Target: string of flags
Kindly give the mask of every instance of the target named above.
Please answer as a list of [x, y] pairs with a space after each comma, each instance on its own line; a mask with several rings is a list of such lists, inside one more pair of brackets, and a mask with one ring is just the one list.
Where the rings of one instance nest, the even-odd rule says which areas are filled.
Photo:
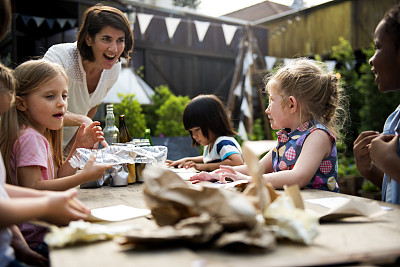
[[190, 21], [186, 19], [172, 17], [168, 17], [157, 15], [141, 13], [133, 13], [129, 14], [126, 14], [133, 28], [136, 21], [138, 22], [142, 36], [147, 31], [148, 27], [153, 19], [163, 19], [165, 22], [169, 38], [172, 39], [180, 23], [184, 22], [189, 23], [194, 23], [198, 38], [201, 43], [204, 39], [210, 26], [220, 26], [222, 29], [225, 41], [228, 47], [231, 43], [237, 30], [243, 27], [241, 26], [233, 25], [222, 23], [214, 23], [206, 21], [202, 21], [196, 20]]
[[[148, 27], [153, 19], [161, 19], [165, 20], [165, 22], [169, 38], [172, 39], [178, 27], [181, 22], [194, 23], [198, 38], [201, 43], [204, 39], [210, 26], [220, 26], [222, 29], [224, 38], [227, 46], [231, 44], [237, 30], [243, 27], [241, 26], [233, 25], [222, 23], [214, 23], [206, 21], [202, 21], [196, 20], [190, 21], [186, 19], [149, 14], [141, 13], [134, 13], [126, 14], [126, 15], [131, 24], [132, 28], [133, 28], [136, 21], [138, 22], [140, 29], [140, 33], [143, 35], [147, 31]], [[20, 15], [25, 26], [27, 26], [30, 21], [33, 21], [36, 25], [36, 27], [40, 27], [45, 22], [51, 30], [52, 30], [56, 22], [61, 29], [68, 23], [72, 27], [76, 27], [77, 20], [73, 18], [47, 18], [43, 17], [22, 15]]]
[[51, 30], [53, 29], [56, 23], [58, 24], [61, 29], [68, 23], [73, 28], [76, 24], [77, 20], [73, 18], [47, 18], [43, 17], [33, 16], [21, 15], [20, 13], [19, 17], [20, 16], [25, 26], [27, 26], [31, 20], [35, 23], [36, 27], [40, 27], [43, 23], [46, 23], [50, 29]]

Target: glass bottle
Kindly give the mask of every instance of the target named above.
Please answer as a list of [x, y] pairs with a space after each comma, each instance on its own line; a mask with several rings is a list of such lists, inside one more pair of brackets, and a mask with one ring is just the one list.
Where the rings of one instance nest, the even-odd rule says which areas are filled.
[[[130, 134], [125, 122], [125, 117], [124, 115], [120, 115], [119, 118], [119, 142], [122, 143], [126, 143], [132, 141]], [[126, 164], [127, 169], [129, 174], [128, 177], [128, 184], [132, 184], [136, 182], [136, 174], [135, 165], [134, 163], [132, 164]]]
[[128, 129], [125, 122], [125, 117], [124, 115], [120, 115], [119, 118], [119, 142], [122, 143], [126, 143], [131, 141], [132, 139], [131, 137]]
[[148, 127], [146, 130], [145, 128], [144, 139], [147, 139], [149, 141], [150, 145], [150, 146], [154, 146], [153, 145], [151, 137], [151, 131]]
[[117, 127], [115, 125], [115, 119], [113, 109], [113, 104], [109, 104], [105, 107], [107, 107], [106, 120], [106, 126], [104, 130], [104, 137], [106, 142], [110, 145], [112, 145], [114, 143], [118, 143], [119, 139], [119, 131]]

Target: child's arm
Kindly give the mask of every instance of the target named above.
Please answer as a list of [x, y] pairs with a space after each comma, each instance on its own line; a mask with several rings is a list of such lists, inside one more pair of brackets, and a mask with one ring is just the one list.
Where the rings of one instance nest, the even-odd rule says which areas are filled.
[[47, 259], [40, 254], [32, 250], [28, 245], [19, 228], [15, 225], [14, 225], [10, 227], [10, 228], [13, 238], [11, 244], [14, 250], [15, 254], [17, 260], [25, 263], [30, 265], [28, 266], [48, 266], [48, 259]]
[[195, 157], [186, 157], [175, 161], [167, 160], [166, 161], [166, 165], [169, 167], [173, 167], [182, 168], [186, 166], [184, 165], [188, 162], [203, 163], [203, 156], [199, 156]]
[[379, 132], [371, 131], [365, 131], [360, 134], [354, 142], [353, 150], [356, 164], [359, 171], [362, 175], [373, 183], [377, 186], [382, 187], [383, 177], [383, 172], [376, 167], [372, 162], [369, 150], [370, 145], [372, 140], [376, 138], [379, 134]]
[[3, 228], [29, 220], [34, 219], [38, 219], [63, 226], [72, 220], [86, 219], [90, 211], [88, 210], [76, 199], [77, 191], [74, 189], [62, 192], [56, 192], [40, 191], [13, 186], [9, 185], [5, 185], [5, 188], [10, 197], [9, 199], [0, 199], [0, 214], [5, 214], [8, 216], [0, 216], [0, 228]]
[[289, 185], [298, 184], [302, 188], [308, 185], [308, 184], [315, 174], [319, 167], [323, 159], [330, 155], [332, 148], [332, 141], [326, 132], [322, 130], [314, 130], [306, 139], [304, 143], [299, 157], [295, 165], [292, 170], [287, 170], [265, 174], [263, 176], [265, 181], [269, 182], [277, 189], [282, 189], [284, 185]]
[[184, 165], [185, 168], [189, 168], [192, 167], [199, 171], [213, 171], [217, 169], [222, 165], [234, 166], [243, 165], [244, 163], [242, 158], [241, 155], [236, 153], [237, 154], [232, 154], [220, 162], [210, 163], [196, 163], [192, 161], [186, 162]]
[[399, 137], [396, 135], [380, 135], [371, 141], [371, 144], [369, 150], [370, 156], [375, 166], [384, 172], [392, 178], [398, 182], [400, 182], [400, 158], [398, 155], [398, 145]]
[[103, 164], [99, 164], [94, 162], [95, 158], [92, 154], [82, 171], [72, 175], [54, 179], [50, 180], [41, 180], [41, 171], [39, 166], [18, 167], [18, 182], [21, 186], [40, 190], [44, 190], [61, 191], [76, 187], [81, 184], [98, 179], [104, 175], [106, 169], [110, 169], [113, 165]]
[[69, 161], [77, 148], [86, 148], [90, 149], [93, 148], [97, 148], [100, 142], [104, 141], [103, 132], [101, 131], [101, 127], [99, 127], [100, 123], [98, 122], [94, 122], [86, 127], [84, 123], [79, 127], [73, 147], [71, 148], [70, 152], [63, 165], [58, 169], [57, 173], [57, 177], [61, 177], [70, 176], [76, 173], [76, 169], [71, 167]]

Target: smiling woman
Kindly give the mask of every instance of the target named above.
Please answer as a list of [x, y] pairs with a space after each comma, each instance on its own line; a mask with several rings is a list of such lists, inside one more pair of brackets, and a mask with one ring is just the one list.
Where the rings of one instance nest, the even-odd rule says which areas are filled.
[[68, 97], [68, 109], [64, 119], [63, 142], [64, 154], [68, 154], [71, 147], [74, 142], [78, 126], [85, 124], [85, 126], [90, 125], [99, 105], [117, 80], [121, 67], [120, 58], [123, 57], [129, 60], [133, 45], [133, 39], [132, 30], [129, 22], [125, 15], [119, 10], [110, 6], [96, 5], [86, 10], [83, 16], [83, 21], [77, 35], [77, 42], [73, 43], [58, 44], [51, 47], [45, 54], [43, 59], [60, 64], [66, 71], [68, 78], [68, 86], [69, 90]]

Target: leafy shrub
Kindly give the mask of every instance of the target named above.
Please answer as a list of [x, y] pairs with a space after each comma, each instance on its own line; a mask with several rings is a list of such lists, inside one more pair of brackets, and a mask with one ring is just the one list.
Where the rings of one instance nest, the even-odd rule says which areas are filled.
[[155, 88], [155, 93], [152, 97], [154, 104], [150, 105], [143, 106], [143, 111], [145, 115], [147, 126], [151, 131], [151, 133], [156, 133], [156, 129], [159, 119], [159, 115], [155, 112], [160, 109], [167, 99], [168, 99], [173, 95], [172, 93], [166, 85], [161, 85]]
[[158, 115], [157, 127], [156, 125], [155, 135], [174, 136], [181, 136], [188, 135], [188, 131], [184, 128], [182, 119], [184, 110], [186, 106], [190, 100], [188, 96], [176, 96], [171, 94], [167, 100], [161, 105], [159, 109], [154, 112]]
[[121, 100], [121, 104], [114, 104], [114, 112], [116, 120], [117, 128], [120, 121], [118, 119], [119, 115], [125, 115], [125, 122], [130, 133], [131, 137], [143, 137], [144, 131], [146, 128], [146, 123], [144, 115], [142, 112], [142, 108], [139, 102], [134, 97], [136, 96], [133, 94], [118, 94]]
[[363, 183], [362, 188], [363, 191], [368, 192], [377, 192], [381, 191], [381, 189], [375, 185], [370, 181], [369, 180], [365, 180]]

